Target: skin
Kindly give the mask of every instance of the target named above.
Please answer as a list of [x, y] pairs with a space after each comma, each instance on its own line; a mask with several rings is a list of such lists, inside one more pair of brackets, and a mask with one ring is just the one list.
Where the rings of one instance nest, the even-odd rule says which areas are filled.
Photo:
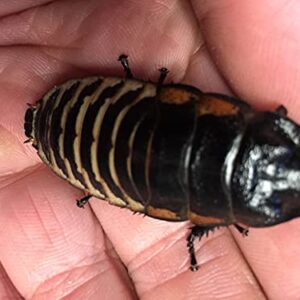
[[98, 74], [123, 76], [123, 71], [116, 59], [122, 53], [128, 53], [132, 70], [137, 78], [157, 80], [159, 67], [165, 66], [171, 71], [167, 80], [192, 84], [205, 91], [219, 92], [240, 97], [260, 109], [273, 109], [279, 104], [285, 104], [292, 119], [300, 121], [299, 97], [300, 91], [300, 34], [300, 1], [268, 0], [241, 1], [237, 0], [157, 1], [103, 1], [37, 0], [7, 1], [0, 2], [0, 240], [0, 299], [7, 299], [138, 299], [298, 299], [300, 292], [300, 219], [266, 229], [250, 229], [249, 237], [244, 238], [234, 229], [222, 228], [196, 244], [197, 256], [200, 268], [197, 273], [190, 272], [185, 240], [191, 223], [170, 223], [136, 215], [94, 198], [85, 209], [76, 208], [75, 200], [83, 196], [82, 192], [72, 187], [52, 173], [39, 159], [31, 145], [24, 144], [23, 119], [27, 103], [34, 103], [50, 88], [68, 79]]

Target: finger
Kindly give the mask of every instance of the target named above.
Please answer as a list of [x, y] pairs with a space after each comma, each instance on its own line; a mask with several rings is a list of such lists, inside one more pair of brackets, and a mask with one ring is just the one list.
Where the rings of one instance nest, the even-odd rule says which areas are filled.
[[26, 0], [21, 2], [19, 1], [4, 1], [0, 2], [0, 17], [3, 17], [8, 15], [13, 14], [19, 13], [25, 10], [29, 9], [33, 7], [38, 6], [51, 2], [51, 0]]
[[0, 299], [23, 299], [8, 277], [2, 265], [0, 265]]
[[[19, 66], [13, 65], [13, 69], [11, 64], [9, 67], [8, 65], [7, 69], [8, 73], [5, 74], [4, 82], [13, 82], [21, 83], [21, 86], [20, 91], [25, 87], [29, 86], [32, 88], [28, 91], [30, 92], [34, 89], [34, 92], [42, 90], [45, 90], [39, 88], [36, 83], [43, 85], [45, 82], [44, 80], [38, 80], [34, 81], [34, 79], [40, 79], [40, 75], [35, 78], [33, 77], [35, 76], [30, 76], [30, 74], [35, 73], [30, 70], [30, 65], [35, 67], [38, 62], [38, 66], [43, 66], [44, 62], [48, 62], [46, 66], [50, 65], [50, 66], [47, 70], [47, 74], [41, 74], [46, 76], [41, 78], [46, 79], [49, 77], [53, 78], [56, 77], [56, 80], [58, 76], [56, 72], [58, 72], [63, 76], [65, 74], [63, 73], [65, 65], [60, 63], [58, 64], [57, 65], [55, 60], [56, 59], [64, 58], [64, 53], [68, 59], [70, 56], [66, 54], [72, 53], [72, 51], [61, 51], [61, 49], [54, 49], [54, 51], [50, 51], [53, 49], [47, 49], [49, 48], [44, 49], [47, 51], [42, 51], [41, 56], [41, 60], [39, 60], [39, 54], [35, 55], [34, 55], [35, 53], [32, 48], [28, 47], [17, 47], [12, 49], [8, 49], [9, 52], [10, 50], [12, 55], [15, 55], [14, 59], [9, 60], [6, 61], [20, 61], [20, 65]], [[48, 286], [52, 286], [53, 284], [50, 279], [47, 283], [48, 285], [43, 284], [42, 286], [41, 282], [44, 278], [43, 276], [44, 272], [47, 273], [46, 270], [41, 270], [42, 275], [38, 272], [41, 278], [41, 279], [38, 283], [34, 282], [30, 282], [30, 279], [28, 279], [24, 278], [28, 281], [23, 282], [23, 280], [22, 276], [25, 272], [24, 270], [30, 269], [34, 264], [33, 268], [36, 269], [36, 264], [34, 260], [30, 259], [29, 258], [29, 262], [25, 261], [26, 263], [24, 268], [23, 266], [23, 273], [21, 272], [19, 273], [21, 278], [17, 277], [18, 278], [15, 278], [16, 274], [13, 273], [14, 268], [13, 267], [15, 262], [9, 260], [15, 256], [5, 256], [5, 254], [11, 252], [13, 248], [14, 250], [16, 245], [12, 245], [9, 242], [8, 235], [7, 237], [4, 233], [4, 237], [3, 241], [6, 242], [7, 246], [6, 248], [3, 248], [3, 256], [4, 256], [3, 260], [5, 263], [5, 268], [14, 279], [14, 283], [27, 295], [33, 292], [31, 291], [33, 290], [27, 291], [25, 289], [28, 285], [33, 287], [34, 288], [40, 284], [43, 288], [48, 288]], [[12, 132], [16, 132], [18, 133], [19, 128], [18, 124], [19, 123], [13, 122], [11, 118], [4, 118], [3, 122], [5, 129], [10, 128], [10, 125], [12, 125]], [[6, 214], [8, 210], [8, 214], [15, 210], [14, 208], [10, 209], [9, 206], [7, 210], [3, 210], [4, 214], [3, 223], [7, 222], [7, 224], [10, 224], [7, 219]], [[6, 187], [9, 185], [5, 185], [5, 190], [3, 185], [3, 192], [1, 195], [7, 196], [11, 196], [12, 191], [11, 193], [12, 187], [10, 191], [11, 192], [7, 192]], [[16, 95], [10, 93], [14, 92], [13, 86], [14, 88], [16, 86], [12, 85], [8, 87], [8, 92], [7, 94], [11, 96]], [[11, 228], [9, 232], [13, 232], [17, 238], [21, 234], [15, 228]], [[46, 274], [46, 276], [44, 277], [49, 277], [49, 275], [52, 280], [53, 278], [53, 274], [55, 274], [58, 272], [59, 268], [54, 268], [55, 270], [50, 274]], [[14, 110], [14, 115], [17, 121], [18, 122], [19, 118], [19, 114], [18, 110]], [[109, 48], [115, 49], [115, 44], [114, 43], [109, 47], [104, 49], [111, 53], [111, 49]], [[42, 67], [40, 68], [34, 68], [33, 70], [39, 74], [44, 68]], [[19, 44], [15, 39], [13, 42], [9, 42], [5, 45], [12, 45]], [[23, 62], [27, 62], [24, 65], [29, 68], [27, 69], [29, 70], [24, 70], [21, 65]], [[74, 59], [79, 61], [80, 56], [75, 54], [73, 57]], [[73, 59], [70, 60], [66, 59], [61, 61], [68, 63], [73, 62]], [[31, 65], [30, 61], [27, 60], [27, 56], [28, 57], [34, 61], [33, 65]], [[49, 63], [49, 57], [53, 57], [55, 58], [52, 62], [53, 63]], [[112, 280], [112, 279], [109, 281], [117, 281], [118, 278], [123, 282], [123, 277], [122, 279], [120, 276], [116, 279]], [[9, 81], [9, 75], [15, 76], [15, 77], [11, 77], [15, 80], [13, 81]], [[29, 80], [29, 85], [27, 80], [26, 81], [28, 75], [26, 74], [29, 74], [29, 78], [32, 78], [32, 81], [30, 81]], [[39, 293], [43, 293], [44, 291], [41, 287], [38, 291]], [[21, 104], [26, 101], [24, 96], [21, 101], [20, 100]], [[4, 55], [8, 53], [3, 52], [3, 56], [7, 59], [8, 59], [8, 56]], [[24, 180], [19, 178], [18, 179], [18, 183], [22, 182]], [[46, 219], [45, 224], [51, 223], [50, 221]], [[120, 285], [116, 284], [116, 291], [120, 290], [117, 287]], [[98, 19], [98, 16], [94, 16], [93, 20]], [[11, 28], [13, 22], [8, 26], [11, 30], [12, 26]], [[26, 211], [22, 206], [20, 211]], [[25, 248], [24, 250], [26, 255], [28, 250]], [[34, 248], [33, 254], [36, 254], [36, 249]], [[156, 69], [156, 68], [157, 67], [152, 65], [153, 70]], [[50, 84], [51, 82], [47, 80], [46, 84]], [[105, 288], [109, 286], [108, 284], [104, 284]], [[187, 44], [183, 44], [184, 48], [189, 43], [185, 43]], [[19, 24], [18, 20], [16, 20], [15, 24]], [[10, 111], [8, 108], [6, 111], [8, 114]], [[168, 40], [166, 40], [166, 44], [164, 45], [168, 45]], [[69, 35], [62, 35], [64, 38]], [[28, 258], [32, 257], [30, 256], [32, 255], [28, 254]], [[139, 40], [138, 45], [142, 44]], [[46, 231], [45, 235], [47, 236], [47, 230], [44, 231]], [[152, 39], [154, 39], [155, 35], [153, 35]], [[16, 187], [16, 183], [12, 186]], [[37, 198], [33, 197], [31, 197], [35, 200]], [[40, 223], [38, 227], [42, 227]], [[109, 9], [107, 9], [106, 12], [109, 12]], [[59, 34], [59, 31], [54, 32]], [[45, 39], [46, 41], [48, 36], [47, 35]], [[182, 55], [183, 58], [187, 55]], [[52, 75], [52, 70], [55, 70]], [[15, 75], [20, 75], [20, 77], [16, 77], [17, 76]], [[117, 29], [122, 27], [118, 26], [120, 27], [116, 27]], [[95, 44], [95, 46], [100, 46], [97, 44]], [[158, 56], [159, 53], [154, 54]], [[139, 14], [136, 15], [140, 18]], [[21, 220], [21, 225], [23, 221], [24, 220]], [[17, 32], [19, 30], [17, 30], [13, 32]], [[20, 41], [20, 44], [22, 44], [22, 41]], [[24, 53], [28, 53], [25, 56]], [[87, 58], [87, 55], [83, 56]], [[7, 99], [9, 99], [9, 96], [7, 96]], [[11, 98], [15, 99], [17, 98], [13, 97]], [[36, 228], [35, 231], [39, 231]], [[62, 68], [62, 72], [59, 72], [61, 70]], [[53, 254], [49, 256], [54, 256]], [[13, 72], [13, 71], [17, 71], [18, 72]], [[37, 234], [39, 236], [40, 234], [41, 233]], [[4, 39], [5, 41], [5, 37], [4, 35]], [[151, 42], [152, 48], [153, 46]], [[42, 178], [40, 178], [41, 180], [42, 182]], [[47, 179], [47, 183], [49, 183], [48, 181]], [[21, 231], [18, 227], [19, 231]], [[20, 241], [24, 241], [24, 239]], [[24, 244], [22, 243], [20, 242], [20, 244]], [[60, 279], [59, 277], [56, 278]], [[103, 283], [102, 285], [99, 286], [103, 286]], [[86, 27], [89, 28], [89, 26]], [[32, 53], [29, 52], [32, 51]], [[22, 59], [19, 58], [22, 57]], [[32, 83], [34, 84], [30, 85]], [[111, 13], [110, 16], [111, 18]], [[36, 26], [39, 27], [41, 26]], [[120, 54], [119, 52], [118, 55]], [[123, 293], [124, 295], [124, 290]], [[75, 52], [76, 53], [76, 49]], [[34, 60], [33, 59], [34, 56]]]
[[[287, 4], [286, 1], [276, 1], [272, 2], [266, 1], [217, 1], [192, 1], [200, 23], [200, 27], [210, 54], [214, 59], [217, 67], [222, 73], [229, 86], [234, 90], [237, 95], [265, 108], [283, 103], [288, 107], [295, 107], [300, 90], [299, 82], [300, 66], [298, 55], [300, 48], [299, 28], [300, 24], [297, 12], [299, 11], [299, 3], [295, 2]], [[292, 109], [292, 117], [299, 117], [298, 110]]]
[[[71, 187], [44, 168], [39, 168], [30, 174], [26, 174], [20, 179], [1, 188], [0, 195], [0, 259], [9, 277], [19, 292], [26, 298], [44, 297], [53, 299], [71, 295], [76, 298], [84, 298], [90, 294], [92, 299], [100, 291], [106, 295], [103, 299], [119, 298], [123, 295], [130, 300], [133, 294], [124, 270], [104, 236], [100, 225], [89, 208], [79, 209], [75, 204], [75, 200], [80, 194]], [[111, 286], [112, 281], [115, 286], [112, 290]]]
[[200, 267], [198, 272], [194, 273], [189, 270], [189, 257], [186, 245], [186, 239], [190, 225], [186, 223], [172, 223], [153, 219], [139, 215], [132, 215], [132, 212], [114, 207], [108, 207], [107, 203], [93, 201], [92, 205], [96, 214], [101, 221], [105, 232], [109, 237], [120, 257], [126, 266], [135, 286], [139, 297], [150, 299], [155, 298], [158, 294], [161, 299], [180, 299], [184, 298], [207, 299], [218, 298], [223, 299], [265, 299], [252, 273], [236, 245], [235, 241], [225, 228], [203, 239], [200, 243], [196, 242], [198, 263]]
[[300, 251], [299, 247], [300, 239], [299, 229], [300, 225], [300, 220], [298, 219], [293, 221], [270, 228], [262, 229], [250, 229], [248, 238], [243, 238], [234, 232], [238, 243], [246, 258], [268, 297], [274, 299], [297, 299], [300, 293], [299, 275], [300, 263]]
[[[186, 1], [175, 2], [170, 0], [161, 2], [145, 1], [139, 1], [127, 2], [115, 0], [110, 2], [93, 0], [87, 2], [83, 0], [72, 2], [72, 10], [69, 9], [70, 0], [54, 1], [54, 2], [46, 6], [42, 6], [25, 12], [21, 15], [15, 15], [0, 22], [0, 45], [26, 45], [41, 46], [53, 57], [71, 64], [75, 62], [79, 66], [96, 70], [95, 62], [107, 65], [124, 52], [132, 57], [140, 68], [136, 70], [138, 76], [148, 79], [150, 74], [157, 73], [157, 68], [166, 65], [175, 65], [179, 77], [185, 69], [190, 56], [199, 42], [197, 23], [190, 6]], [[65, 55], [61, 56], [56, 47], [66, 49]], [[110, 69], [106, 69], [107, 76]], [[50, 9], [54, 14], [49, 13]]]
[[[36, 164], [38, 160], [28, 159], [28, 157], [36, 158], [32, 149], [22, 145], [25, 138], [23, 130], [23, 121], [27, 103], [33, 104], [45, 94], [52, 87], [70, 78], [85, 76], [93, 74], [116, 75], [123, 75], [123, 71], [115, 59], [127, 49], [132, 58], [132, 63], [139, 67], [135, 68], [135, 75], [143, 74], [143, 78], [158, 78], [157, 69], [162, 66], [174, 65], [170, 78], [179, 78], [183, 74], [185, 66], [188, 62], [188, 58], [193, 51], [197, 41], [196, 22], [194, 18], [190, 17], [190, 7], [186, 4], [172, 5], [172, 1], [166, 1], [166, 5], [156, 4], [152, 7], [152, 0], [147, 4], [153, 12], [156, 22], [150, 23], [146, 32], [142, 34], [140, 25], [148, 11], [145, 7], [145, 3], [128, 7], [123, 3], [116, 0], [116, 5], [119, 9], [114, 9], [104, 1], [76, 1], [71, 12], [67, 1], [56, 1], [47, 5], [28, 10], [18, 15], [12, 15], [0, 21], [0, 45], [7, 46], [0, 49], [0, 65], [1, 71], [0, 82], [2, 86], [0, 108], [2, 113], [0, 123], [0, 136], [5, 142], [1, 144], [3, 156], [0, 156], [0, 173], [5, 174], [21, 171]], [[128, 46], [128, 34], [125, 35], [123, 29], [130, 33], [130, 52]], [[129, 9], [133, 15], [129, 22], [126, 13]], [[174, 31], [171, 25], [176, 23], [180, 24]], [[102, 33], [98, 28], [105, 28], [106, 34]], [[168, 35], [165, 34], [164, 28], [169, 28]], [[81, 19], [73, 18], [74, 13]], [[113, 24], [109, 23], [112, 19], [117, 22]], [[162, 41], [158, 47], [158, 41]], [[175, 11], [180, 12], [175, 15]], [[35, 22], [31, 24], [33, 18]]]
[[[0, 76], [1, 90], [1, 95], [0, 108], [1, 112], [0, 125], [0, 174], [11, 174], [14, 172], [19, 172], [40, 162], [35, 154], [36, 151], [28, 144], [24, 145], [23, 143], [26, 138], [24, 131], [24, 115], [28, 107], [27, 103], [35, 103], [49, 87], [53, 85], [55, 70], [54, 64], [49, 64], [49, 69], [47, 62], [48, 58], [44, 53], [35, 51], [34, 49], [14, 49], [6, 48], [0, 50], [0, 64], [2, 71]], [[47, 65], [48, 70], [52, 70], [53, 74], [49, 75], [45, 75], [45, 69]], [[63, 69], [63, 66], [55, 68], [59, 71]]]
[[[214, 3], [207, 1], [200, 1], [195, 4], [206, 42], [212, 49], [210, 53], [216, 60], [217, 65], [230, 85], [237, 93], [255, 104], [261, 103], [266, 108], [282, 102], [292, 110], [291, 115], [297, 118], [296, 101], [300, 86], [296, 84], [300, 71], [300, 65], [296, 63], [296, 54], [299, 50], [298, 32], [299, 22], [293, 21], [287, 26], [287, 19], [298, 20], [293, 13], [299, 9], [299, 4], [288, 5], [283, 1], [277, 1], [272, 5], [259, 1], [244, 2], [234, 1], [219, 1], [217, 7]], [[254, 230], [249, 239], [239, 239], [239, 243], [254, 272], [260, 283], [264, 288], [268, 297], [289, 298], [295, 298], [299, 293], [299, 283], [298, 278], [300, 262], [296, 257], [300, 257], [296, 245], [300, 244], [297, 232], [297, 221], [287, 224], [283, 224], [277, 227], [261, 230]], [[289, 245], [288, 249], [285, 245]]]

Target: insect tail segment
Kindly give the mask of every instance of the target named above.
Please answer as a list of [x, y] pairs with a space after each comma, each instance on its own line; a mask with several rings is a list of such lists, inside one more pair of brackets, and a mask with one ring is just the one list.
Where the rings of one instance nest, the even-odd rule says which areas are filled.
[[34, 126], [33, 126], [37, 108], [36, 107], [36, 106], [29, 104], [27, 104], [29, 107], [26, 112], [25, 117], [24, 128], [25, 134], [28, 139], [23, 142], [26, 143], [32, 142], [34, 147], [36, 143], [35, 141], [34, 130]]

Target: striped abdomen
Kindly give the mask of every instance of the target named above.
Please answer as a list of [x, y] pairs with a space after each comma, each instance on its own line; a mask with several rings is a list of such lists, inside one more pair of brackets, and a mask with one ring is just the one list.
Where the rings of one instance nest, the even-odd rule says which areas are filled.
[[195, 223], [227, 223], [233, 221], [231, 202], [224, 195], [221, 179], [221, 172], [226, 156], [237, 133], [232, 121], [236, 119], [237, 107], [228, 101], [204, 94], [197, 90], [183, 85], [162, 85], [158, 92], [156, 84], [130, 79], [94, 77], [78, 80], [72, 80], [53, 89], [39, 101], [35, 107], [28, 110], [25, 122], [26, 134], [31, 137], [40, 157], [48, 165], [59, 175], [75, 186], [98, 198], [106, 199], [113, 204], [129, 208], [134, 211], [141, 212], [154, 217], [169, 220], [190, 220]]

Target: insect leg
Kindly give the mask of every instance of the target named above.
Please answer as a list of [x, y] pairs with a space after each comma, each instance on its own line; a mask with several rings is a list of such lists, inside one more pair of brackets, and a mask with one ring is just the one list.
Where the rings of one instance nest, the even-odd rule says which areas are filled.
[[169, 70], [167, 68], [163, 67], [159, 69], [160, 75], [158, 82], [158, 86], [161, 86], [163, 83], [169, 72]]
[[242, 236], [246, 237], [244, 236], [248, 236], [249, 231], [248, 228], [245, 228], [241, 226], [238, 224], [234, 224], [235, 228], [242, 234]]
[[89, 200], [92, 196], [90, 195], [88, 195], [84, 197], [79, 200], [77, 200], [77, 206], [80, 208], [84, 208], [84, 206]]
[[195, 226], [191, 228], [191, 232], [187, 239], [187, 246], [189, 251], [190, 257], [190, 261], [191, 267], [190, 265], [190, 270], [194, 272], [198, 270], [199, 267], [198, 266], [196, 256], [195, 254], [194, 241], [196, 237], [199, 237], [199, 241], [204, 235], [208, 236], [209, 231], [213, 231], [219, 227], [217, 226]]
[[128, 61], [128, 56], [123, 54], [119, 56], [118, 61], [120, 61], [124, 70], [124, 71], [126, 74], [126, 78], [133, 78], [133, 75], [130, 69]]
[[282, 105], [279, 105], [275, 110], [275, 111], [279, 116], [283, 117], [287, 116], [287, 114], [288, 112], [286, 107]]

